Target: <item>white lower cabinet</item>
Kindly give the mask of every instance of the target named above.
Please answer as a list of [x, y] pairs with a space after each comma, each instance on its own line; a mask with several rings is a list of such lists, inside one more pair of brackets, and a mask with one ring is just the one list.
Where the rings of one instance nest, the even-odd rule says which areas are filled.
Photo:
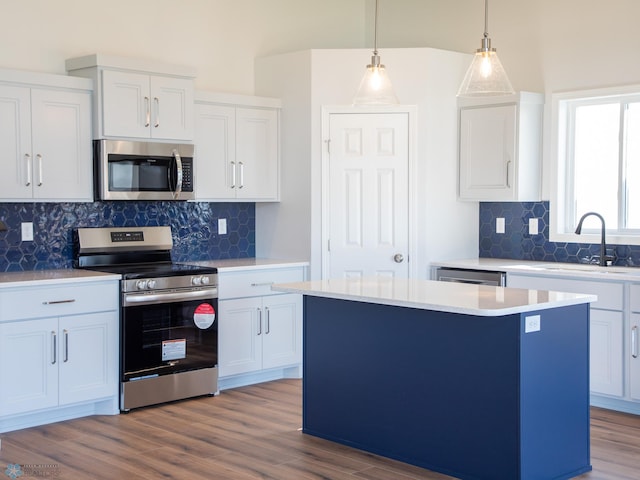
[[302, 309], [302, 300], [300, 295], [288, 294], [275, 296], [227, 300], [221, 301], [219, 306], [220, 314], [219, 335], [221, 339], [219, 350], [219, 373], [221, 377], [295, 364], [301, 362], [300, 339], [300, 321]]
[[628, 348], [629, 354], [629, 393], [631, 398], [640, 402], [640, 284], [630, 284], [630, 308], [631, 312], [630, 319]]
[[302, 281], [304, 277], [304, 268], [289, 268], [233, 272], [226, 273], [219, 269], [219, 372], [221, 389], [287, 376], [300, 376], [302, 356], [302, 296], [295, 294], [281, 294], [270, 289], [271, 284]]
[[[95, 413], [118, 413], [118, 280], [112, 282], [46, 287], [28, 287], [0, 290], [0, 432]], [[28, 297], [30, 303], [21, 303]]]

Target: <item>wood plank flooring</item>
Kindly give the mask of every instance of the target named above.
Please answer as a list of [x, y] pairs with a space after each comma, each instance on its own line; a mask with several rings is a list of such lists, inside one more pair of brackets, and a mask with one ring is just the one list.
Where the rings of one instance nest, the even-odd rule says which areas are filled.
[[[124, 415], [91, 417], [1, 434], [0, 463], [0, 479], [8, 464], [19, 464], [23, 469], [22, 479], [46, 475], [50, 478], [111, 480], [118, 479], [208, 479], [241, 480], [262, 479], [285, 480], [389, 480], [446, 479], [450, 477], [329, 442], [301, 433], [301, 380], [280, 380], [263, 384], [225, 391], [217, 397], [205, 397], [136, 410]], [[594, 470], [577, 478], [584, 480], [640, 480], [640, 417], [592, 408], [592, 462]]]

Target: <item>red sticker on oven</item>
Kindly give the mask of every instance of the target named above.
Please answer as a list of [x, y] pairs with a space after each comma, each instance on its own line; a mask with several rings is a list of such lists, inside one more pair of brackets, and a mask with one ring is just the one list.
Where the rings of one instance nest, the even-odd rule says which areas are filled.
[[212, 305], [207, 303], [202, 303], [195, 308], [194, 315], [194, 322], [197, 327], [201, 329], [207, 329], [212, 326], [215, 320], [215, 311]]

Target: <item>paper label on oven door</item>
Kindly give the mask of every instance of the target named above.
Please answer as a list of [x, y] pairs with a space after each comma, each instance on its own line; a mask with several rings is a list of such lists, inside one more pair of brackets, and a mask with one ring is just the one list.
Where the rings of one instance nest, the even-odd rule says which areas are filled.
[[212, 305], [207, 303], [202, 303], [195, 308], [194, 315], [194, 322], [197, 327], [201, 329], [207, 329], [212, 326], [215, 320], [215, 311]]
[[177, 339], [173, 340], [167, 340], [162, 342], [162, 360], [167, 361], [181, 359], [186, 358], [186, 339]]

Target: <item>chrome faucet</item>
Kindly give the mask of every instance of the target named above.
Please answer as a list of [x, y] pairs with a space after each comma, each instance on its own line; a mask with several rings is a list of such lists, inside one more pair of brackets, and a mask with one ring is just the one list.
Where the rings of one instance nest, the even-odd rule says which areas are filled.
[[587, 216], [595, 216], [599, 218], [601, 222], [601, 243], [599, 265], [602, 266], [607, 266], [609, 261], [613, 261], [615, 257], [611, 256], [607, 256], [606, 252], [605, 227], [605, 221], [603, 217], [599, 214], [595, 212], [588, 212], [583, 215], [580, 219], [575, 231], [576, 234], [581, 234], [582, 226], [583, 222]]

